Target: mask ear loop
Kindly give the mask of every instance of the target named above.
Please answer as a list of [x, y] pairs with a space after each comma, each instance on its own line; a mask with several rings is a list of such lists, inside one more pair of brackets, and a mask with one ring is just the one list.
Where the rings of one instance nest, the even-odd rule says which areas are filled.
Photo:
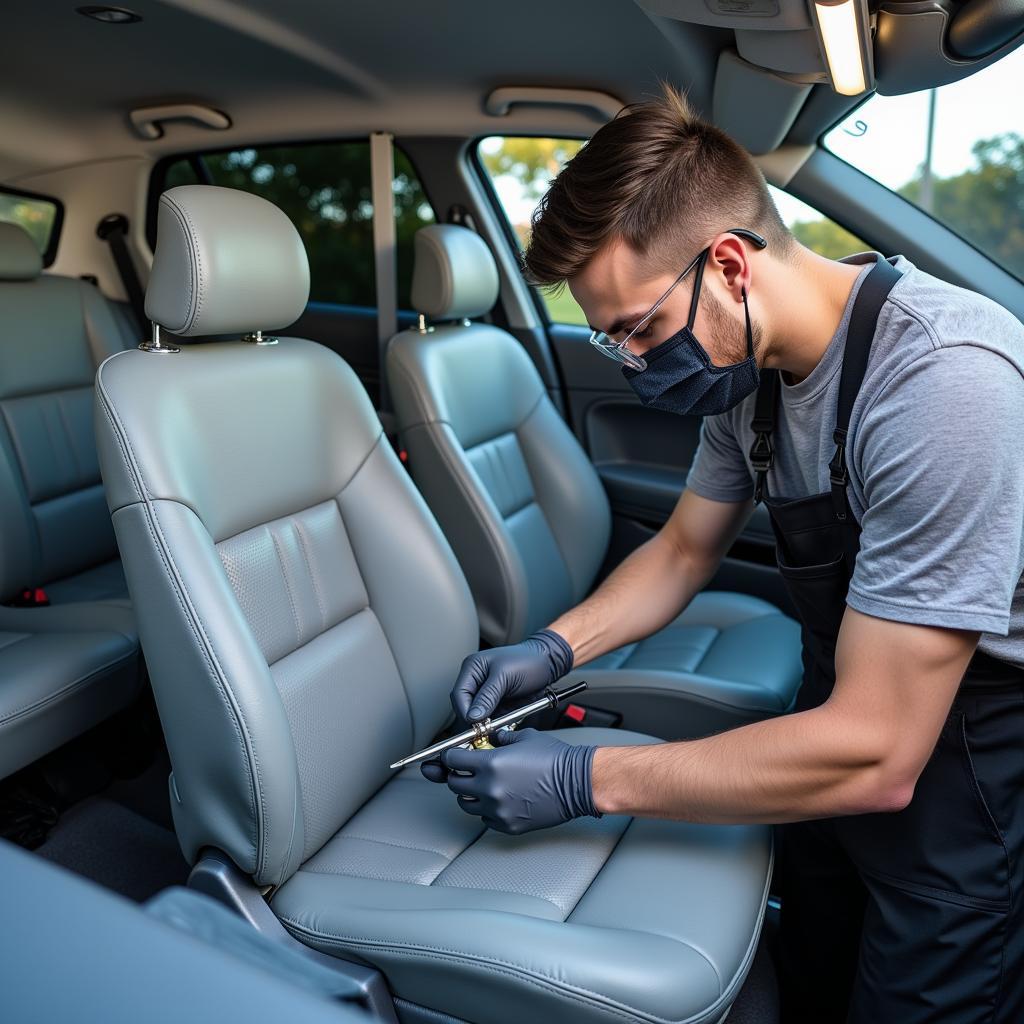
[[747, 297], [746, 288], [741, 286], [741, 292], [743, 300], [745, 316], [745, 323], [747, 347], [747, 357], [751, 358], [754, 354], [752, 334], [752, 328]]
[[709, 256], [710, 249], [706, 249], [699, 255], [695, 277], [694, 288], [690, 306], [687, 324], [687, 329], [692, 331], [695, 320], [703, 275], [707, 260]]

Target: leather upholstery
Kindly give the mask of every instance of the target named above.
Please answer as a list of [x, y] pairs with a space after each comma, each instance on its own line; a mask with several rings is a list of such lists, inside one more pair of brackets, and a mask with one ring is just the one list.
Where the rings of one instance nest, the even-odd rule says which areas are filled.
[[278, 884], [385, 780], [387, 763], [433, 737], [448, 712], [447, 692], [461, 659], [476, 646], [470, 595], [444, 539], [400, 465], [354, 372], [330, 351], [309, 341], [282, 338], [277, 346], [261, 347], [239, 342], [187, 347], [171, 358], [127, 351], [108, 360], [99, 370], [97, 428], [104, 479], [175, 773], [174, 819], [187, 857], [209, 844], [222, 849], [262, 884]]
[[92, 428], [93, 380], [97, 366], [108, 355], [123, 348], [122, 337], [108, 303], [94, 286], [82, 281], [45, 274], [34, 281], [0, 283], [0, 477], [0, 601], [10, 600], [22, 587], [44, 585], [114, 559], [118, 553], [104, 502]]
[[300, 238], [285, 214], [268, 201], [233, 189], [210, 186], [179, 186], [162, 193], [158, 205], [157, 245], [146, 295], [146, 312], [152, 321], [181, 337], [275, 330], [293, 323], [306, 307], [309, 291], [309, 267]]
[[494, 645], [515, 641], [548, 624], [558, 613], [585, 597], [600, 566], [610, 535], [610, 512], [601, 485], [586, 455], [563, 425], [523, 347], [497, 328], [483, 324], [439, 329], [425, 336], [412, 329], [393, 338], [387, 353], [387, 372], [410, 471], [456, 552], [476, 600], [481, 634]]
[[[610, 504], [593, 465], [549, 399], [540, 376], [522, 346], [509, 333], [484, 323], [437, 326], [426, 334], [413, 327], [391, 339], [385, 360], [400, 434], [410, 470], [455, 551], [474, 595], [482, 637], [494, 646], [514, 642], [547, 625], [589, 593], [606, 554], [611, 528]], [[701, 593], [675, 622], [658, 634], [595, 662], [581, 674], [601, 689], [584, 701], [624, 714], [628, 725], [669, 739], [698, 735], [787, 710], [792, 704], [802, 673], [798, 624], [768, 604], [739, 595]], [[448, 280], [479, 280], [482, 262], [494, 263], [482, 240], [465, 228], [450, 225], [418, 231], [415, 270], [423, 287], [412, 295], [418, 309], [447, 307]], [[428, 283], [444, 294], [430, 301]]]
[[139, 653], [131, 614], [119, 608], [93, 605], [33, 609], [0, 608], [0, 778], [6, 777], [93, 726], [126, 705], [138, 691]]
[[431, 225], [417, 231], [414, 240], [414, 270], [411, 292], [411, 300], [416, 310], [437, 321], [454, 320], [481, 316], [490, 311], [498, 298], [499, 280], [494, 260], [483, 239], [471, 231], [452, 225]]
[[[129, 702], [137, 692], [141, 668], [134, 624], [101, 485], [93, 431], [93, 377], [100, 362], [127, 342], [116, 313], [95, 287], [83, 281], [46, 274], [34, 277], [26, 272], [25, 279], [0, 281], [0, 604], [11, 601], [24, 588], [44, 587], [52, 607], [0, 610], [0, 778], [20, 768], [82, 732]], [[0, 224], [0, 265], [9, 279], [11, 266], [25, 266], [23, 242], [36, 249], [22, 229]]]
[[38, 248], [29, 234], [20, 225], [0, 220], [0, 281], [27, 281], [38, 277], [42, 270], [42, 258]]
[[[397, 996], [469, 1020], [513, 1024], [529, 1019], [579, 1021], [715, 1021], [721, 1018], [741, 984], [754, 949], [770, 868], [770, 848], [765, 829], [702, 826], [615, 816], [577, 820], [553, 830], [512, 837], [483, 829], [478, 819], [463, 814], [445, 788], [426, 782], [414, 765], [396, 776], [275, 894], [271, 906], [296, 937], [325, 952], [352, 955], [382, 968]], [[623, 745], [650, 742], [647, 737], [618, 730], [574, 729], [563, 736], [570, 740]]]
[[[582, 821], [519, 839], [487, 833], [458, 807], [447, 788], [428, 784], [414, 769], [395, 775], [385, 766], [434, 737], [449, 713], [448, 691], [462, 658], [477, 645], [473, 601], [451, 549], [385, 437], [365, 391], [351, 369], [328, 349], [300, 339], [283, 338], [271, 348], [235, 342], [187, 347], [171, 358], [127, 351], [108, 358], [97, 375], [97, 433], [104, 480], [173, 767], [171, 790], [176, 829], [188, 859], [207, 845], [225, 851], [257, 884], [279, 886], [270, 906], [300, 940], [333, 954], [380, 964], [395, 995], [411, 1004], [468, 1021], [566, 1020], [718, 1021], [725, 1015], [751, 960], [761, 922], [771, 864], [770, 831], [759, 827], [717, 828], [611, 817]], [[642, 736], [581, 730], [574, 739], [628, 744], [647, 741]]]

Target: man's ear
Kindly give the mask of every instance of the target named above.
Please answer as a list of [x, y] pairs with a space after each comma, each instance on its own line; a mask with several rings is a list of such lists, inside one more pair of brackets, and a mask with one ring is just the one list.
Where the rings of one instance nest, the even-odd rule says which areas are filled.
[[741, 239], [732, 234], [724, 233], [715, 238], [709, 248], [708, 264], [705, 273], [709, 270], [720, 273], [725, 286], [737, 303], [742, 303], [744, 290], [749, 294], [752, 274], [749, 254]]

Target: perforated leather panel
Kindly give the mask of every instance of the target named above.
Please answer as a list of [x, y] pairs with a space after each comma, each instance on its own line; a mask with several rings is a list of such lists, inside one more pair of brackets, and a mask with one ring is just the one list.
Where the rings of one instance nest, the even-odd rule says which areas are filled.
[[123, 338], [108, 303], [93, 286], [74, 279], [46, 275], [34, 281], [0, 283], [0, 318], [5, 328], [0, 343], [0, 520], [0, 600], [6, 600], [22, 587], [42, 585], [115, 558], [116, 545], [101, 485], [93, 428], [93, 375], [104, 357], [123, 348]]
[[392, 750], [412, 745], [412, 730], [403, 686], [387, 640], [372, 608], [336, 501], [327, 501], [294, 515], [256, 527], [219, 543], [217, 550], [231, 586], [267, 663], [279, 691], [295, 745], [305, 828], [303, 858], [320, 848], [368, 794], [351, 786], [351, 761], [370, 757], [383, 763], [381, 736]]
[[301, 868], [305, 872], [331, 873], [384, 881], [517, 894], [545, 900], [557, 908], [557, 917], [563, 919], [571, 913], [612, 852], [631, 820], [620, 816], [579, 819], [557, 829], [514, 838], [485, 829], [478, 818], [463, 813], [446, 787], [426, 782], [415, 765], [389, 783]]

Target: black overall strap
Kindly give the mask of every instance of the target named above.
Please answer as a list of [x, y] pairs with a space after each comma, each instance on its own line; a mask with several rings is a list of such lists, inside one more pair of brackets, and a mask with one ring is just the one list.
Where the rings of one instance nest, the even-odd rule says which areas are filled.
[[836, 451], [829, 465], [833, 509], [837, 521], [846, 522], [848, 508], [846, 494], [849, 476], [846, 454], [846, 441], [852, 409], [864, 378], [880, 310], [892, 288], [902, 275], [885, 259], [879, 259], [860, 287], [852, 312], [845, 345], [837, 408], [836, 423], [833, 435]]
[[755, 402], [754, 416], [751, 422], [751, 428], [754, 433], [754, 439], [749, 454], [750, 462], [755, 472], [754, 505], [760, 504], [766, 494], [766, 476], [773, 464], [774, 454], [771, 438], [775, 423], [775, 413], [779, 389], [779, 370], [763, 370]]

